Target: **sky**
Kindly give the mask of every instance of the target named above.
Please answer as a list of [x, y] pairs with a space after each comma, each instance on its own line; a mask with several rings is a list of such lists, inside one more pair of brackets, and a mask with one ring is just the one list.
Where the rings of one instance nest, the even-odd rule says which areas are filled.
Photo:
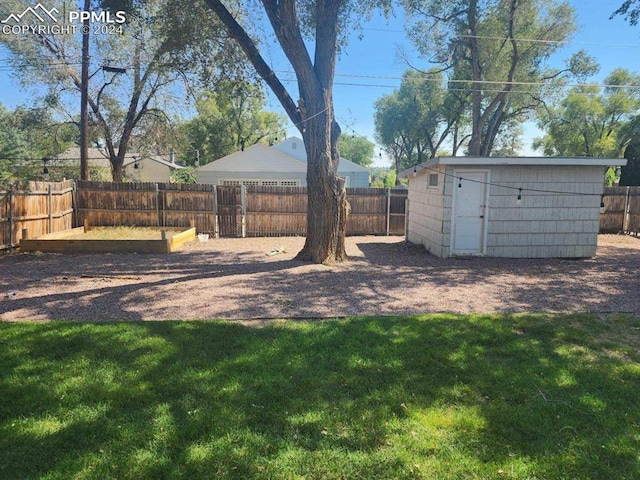
[[[401, 76], [407, 67], [398, 58], [398, 48], [403, 47], [411, 54], [417, 66], [428, 68], [428, 64], [418, 58], [403, 31], [404, 18], [401, 13], [387, 20], [377, 15], [364, 25], [364, 30], [353, 33], [347, 46], [338, 59], [334, 89], [336, 116], [343, 129], [343, 133], [361, 135], [374, 142], [374, 103], [383, 95], [392, 93], [399, 85]], [[589, 81], [600, 82], [615, 68], [623, 67], [635, 72], [640, 72], [640, 26], [632, 27], [620, 17], [609, 19], [613, 11], [621, 4], [623, 0], [570, 0], [576, 11], [579, 30], [567, 45], [550, 59], [550, 65], [558, 66], [574, 52], [583, 49], [600, 63], [600, 73]], [[0, 103], [10, 108], [29, 103], [33, 94], [21, 89], [17, 81], [11, 78], [9, 69], [2, 67], [6, 64], [7, 52], [0, 50]], [[291, 70], [275, 45], [264, 55], [276, 71], [286, 72]], [[523, 155], [541, 155], [531, 149], [532, 139], [541, 134], [533, 123], [525, 124], [525, 134]], [[389, 161], [385, 156], [381, 158], [376, 148], [376, 166], [389, 166]], [[284, 113], [277, 101], [272, 98], [267, 108]], [[288, 136], [300, 135], [294, 127], [287, 129]], [[282, 73], [282, 77], [292, 79], [292, 74]], [[289, 88], [293, 83], [286, 83]]]

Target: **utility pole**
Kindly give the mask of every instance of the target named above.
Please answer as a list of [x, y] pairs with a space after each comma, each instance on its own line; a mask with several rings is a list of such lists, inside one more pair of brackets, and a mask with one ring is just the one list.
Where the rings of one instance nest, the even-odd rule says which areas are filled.
[[[88, 157], [89, 157], [89, 132], [88, 109], [89, 68], [90, 57], [89, 52], [90, 26], [89, 18], [85, 18], [83, 22], [82, 31], [82, 55], [81, 78], [81, 94], [80, 125], [80, 176], [81, 180], [90, 180]], [[90, 7], [90, 0], [84, 0], [84, 11], [89, 13]]]

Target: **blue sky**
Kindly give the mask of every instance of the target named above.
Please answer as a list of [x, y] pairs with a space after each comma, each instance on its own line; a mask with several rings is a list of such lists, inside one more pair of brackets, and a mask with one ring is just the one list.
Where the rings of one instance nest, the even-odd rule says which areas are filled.
[[[345, 133], [355, 132], [373, 140], [374, 125], [373, 121], [374, 103], [382, 95], [391, 93], [400, 83], [400, 78], [406, 67], [398, 60], [397, 49], [402, 45], [411, 53], [411, 46], [404, 36], [402, 15], [387, 20], [376, 15], [366, 26], [363, 31], [354, 33], [348, 45], [339, 59], [336, 71], [337, 75], [334, 90], [336, 113]], [[580, 29], [569, 44], [550, 60], [558, 65], [572, 53], [582, 49], [597, 59], [601, 66], [600, 74], [592, 80], [600, 81], [616, 68], [621, 66], [640, 73], [640, 27], [632, 27], [619, 17], [609, 20], [611, 14], [623, 0], [570, 0], [576, 10]], [[32, 97], [30, 93], [21, 89], [5, 67], [7, 54], [0, 49], [0, 102], [11, 108], [21, 104], [28, 104]], [[265, 55], [276, 70], [291, 70], [274, 47], [273, 53]], [[530, 145], [532, 138], [539, 134], [533, 124], [525, 126], [525, 154], [531, 154]], [[271, 100], [269, 107], [282, 112], [277, 101]], [[288, 130], [289, 136], [298, 134], [294, 127]], [[387, 166], [386, 161], [378, 160], [379, 166]]]

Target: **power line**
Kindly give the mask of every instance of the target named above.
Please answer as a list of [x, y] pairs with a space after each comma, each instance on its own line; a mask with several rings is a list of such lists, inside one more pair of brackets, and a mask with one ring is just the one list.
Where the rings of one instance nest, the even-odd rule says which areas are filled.
[[[632, 44], [611, 44], [601, 43], [579, 42], [575, 42], [571, 40], [552, 40], [544, 39], [522, 38], [514, 38], [513, 40], [522, 42], [550, 44], [565, 44], [603, 47], [612, 48], [640, 48], [640, 44], [636, 45]], [[469, 38], [493, 40], [509, 40], [510, 38], [506, 37], [471, 35], [456, 35], [461, 38]]]
[[[596, 42], [577, 42], [570, 40], [556, 40], [544, 39], [522, 38], [514, 38], [514, 40], [522, 42], [553, 44], [569, 44], [579, 46], [589, 46], [613, 48], [640, 48], [640, 44], [612, 44]], [[365, 27], [361, 30], [370, 31], [386, 32], [395, 33], [406, 33], [406, 30], [393, 29], [389, 29], [378, 27]], [[471, 38], [493, 40], [504, 40], [509, 38], [495, 36], [469, 35], [456, 35], [460, 38]]]
[[[426, 82], [445, 82], [448, 84], [474, 84], [489, 85], [512, 86], [554, 86], [548, 82], [503, 81], [495, 80], [450, 79], [443, 80], [438, 78], [434, 78], [426, 73], [421, 73], [419, 78], [408, 79]], [[640, 84], [630, 84], [626, 85], [610, 84], [584, 83], [568, 83], [557, 86], [564, 88], [591, 88], [593, 87], [605, 89], [607, 88], [616, 90], [629, 89], [640, 89]], [[380, 80], [387, 80], [402, 81], [407, 79], [402, 77], [365, 74], [352, 74], [336, 73], [334, 77]], [[370, 86], [390, 88], [396, 86], [377, 84], [361, 84], [341, 82], [333, 82], [336, 84], [354, 86]], [[293, 74], [296, 72], [285, 70], [274, 70], [275, 73]]]
[[[477, 180], [458, 175], [451, 174], [434, 168], [421, 165], [420, 169], [434, 172], [458, 180], [458, 187], [461, 187], [462, 182], [465, 181], [473, 183], [477, 183], [494, 187], [508, 189], [518, 191], [518, 200], [520, 200], [522, 193], [526, 192], [547, 194], [552, 195], [582, 196], [589, 197], [599, 196], [602, 198], [603, 194], [590, 193], [572, 192], [556, 190], [551, 190], [521, 187]], [[348, 126], [342, 117], [337, 119], [344, 123], [346, 128], [353, 132], [357, 136], [371, 142], [373, 145], [381, 150], [386, 150], [375, 142], [370, 141], [367, 137], [356, 132], [353, 128]], [[420, 165], [414, 165], [414, 174], [417, 173], [417, 167]], [[461, 163], [464, 163], [464, 157], [461, 157]]]

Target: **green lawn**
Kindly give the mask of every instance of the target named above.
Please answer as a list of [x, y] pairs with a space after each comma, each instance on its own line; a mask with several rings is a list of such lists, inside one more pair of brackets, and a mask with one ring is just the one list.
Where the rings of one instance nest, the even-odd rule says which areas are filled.
[[364, 318], [310, 323], [276, 322], [260, 329], [219, 322], [0, 324], [0, 479], [7, 479], [330, 479], [640, 479], [640, 319], [629, 316], [439, 316]]

